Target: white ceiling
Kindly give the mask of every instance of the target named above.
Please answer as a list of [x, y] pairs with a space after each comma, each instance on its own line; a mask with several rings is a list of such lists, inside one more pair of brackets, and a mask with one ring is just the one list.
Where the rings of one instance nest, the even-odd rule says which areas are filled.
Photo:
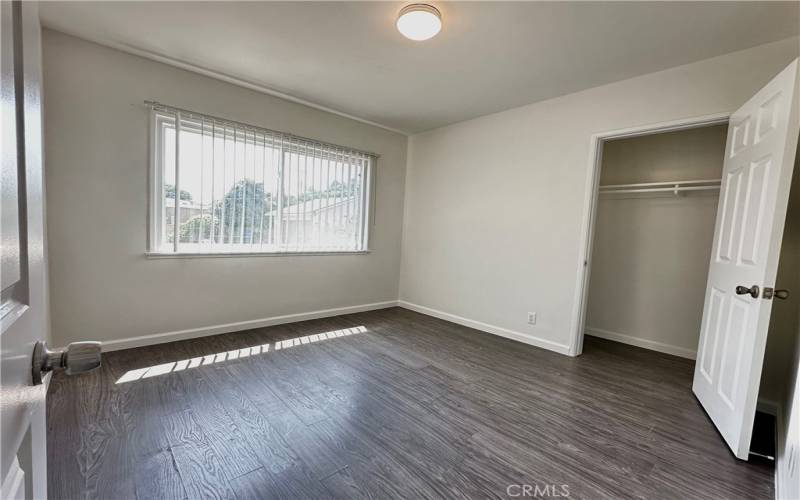
[[404, 39], [394, 28], [395, 15], [405, 3], [383, 2], [44, 2], [40, 12], [45, 26], [101, 43], [144, 51], [205, 68], [401, 131], [418, 132], [529, 103], [797, 35], [800, 30], [800, 2], [641, 2], [537, 3], [515, 2], [433, 2], [443, 13], [443, 30], [437, 37], [421, 43]]

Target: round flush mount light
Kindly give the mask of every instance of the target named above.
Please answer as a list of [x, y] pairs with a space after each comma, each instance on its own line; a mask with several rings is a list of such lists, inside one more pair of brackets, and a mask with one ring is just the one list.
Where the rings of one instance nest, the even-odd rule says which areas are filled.
[[442, 27], [441, 16], [439, 10], [432, 6], [427, 4], [411, 4], [403, 8], [399, 13], [396, 25], [400, 33], [411, 40], [420, 41], [426, 40], [431, 38], [438, 34]]

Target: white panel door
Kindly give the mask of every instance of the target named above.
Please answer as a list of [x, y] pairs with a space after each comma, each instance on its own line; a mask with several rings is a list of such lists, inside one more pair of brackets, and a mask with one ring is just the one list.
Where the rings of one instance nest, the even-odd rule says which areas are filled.
[[1, 1], [0, 6], [0, 51], [2, 55], [0, 86], [2, 98], [2, 219], [2, 295], [0, 302], [0, 462], [0, 499], [46, 498], [46, 449], [45, 406], [46, 384], [32, 385], [32, 358], [35, 342], [46, 337], [47, 321], [44, 239], [44, 224], [40, 73], [40, 29], [37, 3]]
[[[798, 122], [798, 60], [795, 60], [731, 116], [729, 127], [721, 189], [693, 387], [694, 392], [727, 443], [738, 458], [747, 460], [752, 430], [772, 302], [763, 292], [765, 287], [774, 288], [799, 129]], [[755, 295], [737, 293], [737, 285], [752, 289]]]

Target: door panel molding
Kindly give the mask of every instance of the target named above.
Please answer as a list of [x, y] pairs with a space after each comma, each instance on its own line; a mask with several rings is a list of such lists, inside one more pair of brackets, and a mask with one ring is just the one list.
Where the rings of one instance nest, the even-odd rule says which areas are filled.
[[693, 391], [733, 452], [740, 460], [748, 458], [772, 303], [761, 296], [738, 295], [734, 293], [737, 286], [747, 287], [774, 288], [792, 177], [800, 122], [798, 114], [798, 60], [795, 60], [732, 114], [726, 149], [722, 183], [709, 272], [698, 357], [703, 361], [695, 367]]

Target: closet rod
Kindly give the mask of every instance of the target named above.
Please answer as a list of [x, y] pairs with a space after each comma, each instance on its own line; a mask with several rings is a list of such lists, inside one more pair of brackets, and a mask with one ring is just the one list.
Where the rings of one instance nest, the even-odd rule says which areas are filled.
[[720, 189], [720, 186], [688, 186], [678, 187], [672, 186], [674, 187], [652, 188], [628, 189], [599, 190], [601, 194], [615, 194], [638, 193], [670, 192], [679, 193], [679, 192], [690, 191], [716, 190]]
[[625, 184], [607, 185], [601, 185], [599, 189], [626, 188], [633, 188], [656, 187], [664, 186], [687, 185], [714, 184], [720, 184], [722, 179], [710, 179], [708, 180], [699, 180], [679, 181], [657, 182]]
[[658, 188], [626, 189], [616, 189], [612, 191], [600, 191], [600, 194], [617, 194], [640, 193], [672, 193], [677, 194], [686, 191], [707, 191], [719, 189], [719, 186], [686, 186], [684, 187]]

